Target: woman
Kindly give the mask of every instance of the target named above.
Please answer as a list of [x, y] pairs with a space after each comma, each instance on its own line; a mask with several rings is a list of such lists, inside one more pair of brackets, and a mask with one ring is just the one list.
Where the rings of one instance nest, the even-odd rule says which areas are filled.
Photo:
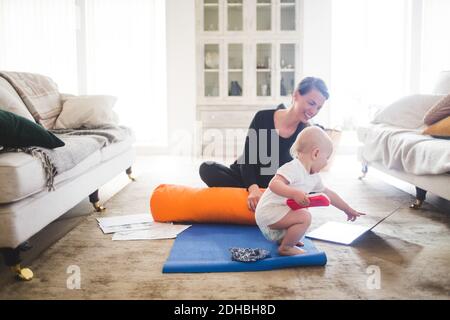
[[[300, 82], [292, 95], [292, 104], [288, 109], [282, 104], [275, 109], [263, 110], [256, 113], [250, 125], [245, 144], [244, 152], [229, 168], [216, 162], [208, 161], [201, 164], [199, 171], [201, 179], [210, 187], [239, 187], [248, 189], [248, 206], [253, 212], [262, 194], [260, 188], [266, 188], [278, 168], [292, 159], [289, 151], [298, 134], [308, 125], [308, 121], [318, 113], [329, 96], [328, 90], [323, 80], [312, 77], [307, 77]], [[271, 169], [275, 162], [276, 168]], [[272, 151], [272, 147], [278, 150]]]

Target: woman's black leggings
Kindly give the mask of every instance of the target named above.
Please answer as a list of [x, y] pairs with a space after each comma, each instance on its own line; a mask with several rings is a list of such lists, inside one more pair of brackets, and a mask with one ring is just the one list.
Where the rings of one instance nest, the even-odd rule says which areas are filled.
[[211, 161], [206, 161], [200, 165], [199, 172], [201, 179], [210, 187], [233, 187], [244, 188], [244, 186], [240, 173], [225, 166], [219, 163]]

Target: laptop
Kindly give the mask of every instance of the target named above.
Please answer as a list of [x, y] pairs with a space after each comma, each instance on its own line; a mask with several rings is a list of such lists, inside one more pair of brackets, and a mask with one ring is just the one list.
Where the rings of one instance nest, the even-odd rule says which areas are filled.
[[379, 221], [374, 224], [370, 226], [355, 225], [351, 222], [344, 223], [336, 222], [328, 222], [324, 224], [316, 229], [306, 234], [306, 237], [313, 239], [331, 242], [341, 244], [348, 245], [352, 244], [355, 240], [359, 238], [364, 234], [374, 228], [398, 210], [396, 209], [388, 215]]

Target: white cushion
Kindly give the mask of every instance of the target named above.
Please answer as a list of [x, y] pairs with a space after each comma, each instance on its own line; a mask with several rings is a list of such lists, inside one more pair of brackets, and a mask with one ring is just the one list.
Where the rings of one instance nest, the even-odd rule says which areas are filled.
[[131, 148], [135, 140], [134, 136], [130, 135], [125, 140], [115, 143], [108, 145], [105, 147], [101, 149], [101, 161], [104, 162], [109, 160], [121, 154], [126, 151], [126, 150]]
[[[20, 200], [43, 190], [46, 190], [46, 179], [45, 172], [42, 166], [41, 161], [23, 152], [9, 152], [0, 154], [0, 203], [8, 203]], [[66, 180], [79, 175], [101, 162], [101, 151], [98, 150], [86, 158], [73, 168], [56, 176], [55, 179], [55, 188], [58, 189], [58, 184]]]
[[43, 191], [21, 201], [4, 205], [0, 205], [0, 248], [15, 248], [20, 244], [27, 240], [46, 226], [72, 208], [90, 194], [103, 185], [132, 165], [134, 157], [134, 151], [130, 148], [125, 152], [110, 161], [100, 164], [83, 173], [63, 182], [52, 192]]
[[357, 137], [359, 142], [364, 143], [366, 139], [370, 129], [369, 130], [370, 125], [368, 124], [364, 125], [361, 125], [357, 127], [356, 131]]
[[11, 112], [15, 114], [23, 117], [35, 123], [35, 121], [31, 114], [28, 110], [18, 94], [8, 81], [2, 77], [0, 77], [0, 109], [6, 111]]
[[414, 95], [410, 95], [402, 98], [389, 105], [377, 112], [371, 123], [382, 123], [400, 127], [413, 129], [418, 128], [424, 125], [423, 120], [425, 114], [436, 102], [443, 98], [443, 95], [433, 95], [418, 94]]
[[97, 95], [95, 96], [82, 96], [68, 97], [63, 106], [62, 111], [55, 123], [54, 129], [66, 129], [89, 128], [97, 128], [105, 126], [118, 124], [118, 116], [114, 113], [113, 108], [117, 98], [112, 96]]
[[437, 82], [435, 84], [433, 91], [434, 94], [443, 94], [445, 95], [450, 93], [450, 71], [443, 71], [439, 74]]
[[359, 137], [364, 144], [362, 155], [364, 159], [370, 162], [377, 161], [381, 162], [386, 168], [398, 170], [417, 175], [434, 174], [432, 175], [444, 174], [450, 171], [450, 140], [434, 138], [428, 135], [423, 135], [421, 130], [396, 127], [384, 124], [373, 124], [364, 129], [359, 129]]
[[69, 98], [73, 98], [77, 96], [76, 95], [65, 93], [60, 93], [60, 98], [62, 106]]

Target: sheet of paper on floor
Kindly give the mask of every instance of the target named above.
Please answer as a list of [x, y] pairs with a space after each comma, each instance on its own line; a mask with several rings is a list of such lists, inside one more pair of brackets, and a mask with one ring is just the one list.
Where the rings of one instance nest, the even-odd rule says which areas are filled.
[[99, 226], [105, 234], [125, 231], [142, 230], [146, 229], [153, 224], [153, 218], [148, 214], [137, 214], [135, 215], [130, 215], [120, 216], [101, 218], [97, 218]]
[[153, 222], [153, 219], [149, 213], [143, 213], [145, 214], [126, 215], [110, 217], [101, 218], [97, 218], [98, 223], [103, 226], [106, 227], [118, 226], [125, 225], [141, 223], [149, 222]]
[[132, 231], [118, 232], [114, 234], [112, 240], [116, 241], [131, 240], [148, 240], [167, 239], [171, 239], [176, 238], [177, 235], [191, 226], [192, 225], [174, 225], [170, 223], [160, 223], [154, 222], [148, 229], [144, 230]]
[[115, 226], [105, 227], [99, 224], [100, 228], [102, 229], [103, 233], [108, 234], [119, 232], [143, 230], [147, 229], [152, 226], [153, 222], [145, 222], [147, 223], [128, 224], [130, 225]]

